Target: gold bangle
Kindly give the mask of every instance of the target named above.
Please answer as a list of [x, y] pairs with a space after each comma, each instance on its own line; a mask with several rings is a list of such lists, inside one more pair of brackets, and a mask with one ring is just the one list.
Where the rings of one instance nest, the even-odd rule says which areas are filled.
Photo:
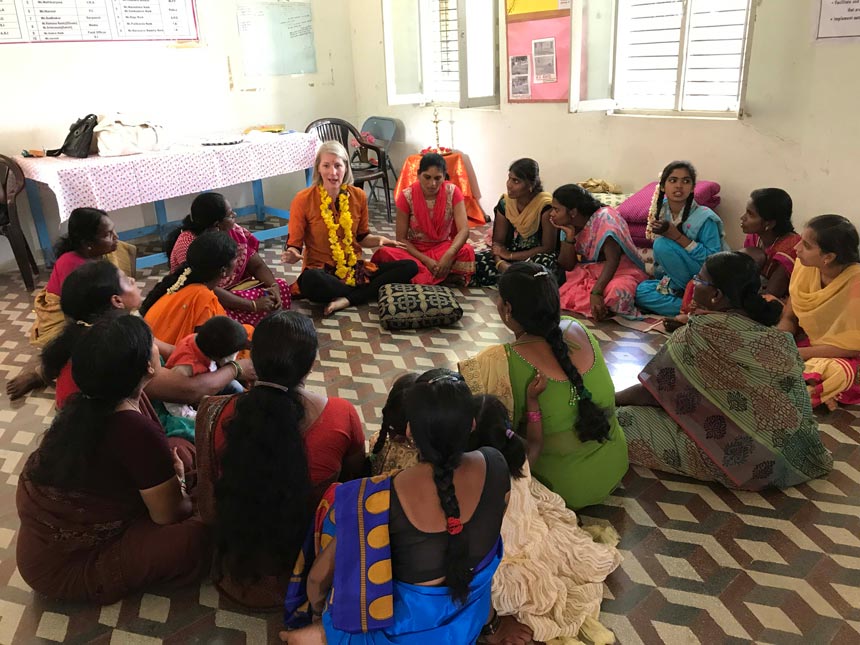
[[233, 366], [236, 372], [235, 379], [237, 380], [241, 379], [243, 372], [241, 367], [237, 361], [231, 360], [224, 364]]
[[495, 264], [496, 270], [500, 272], [499, 266], [506, 261], [504, 260], [498, 260]]
[[258, 312], [257, 311], [257, 307], [256, 300], [252, 300], [253, 310], [254, 313]]

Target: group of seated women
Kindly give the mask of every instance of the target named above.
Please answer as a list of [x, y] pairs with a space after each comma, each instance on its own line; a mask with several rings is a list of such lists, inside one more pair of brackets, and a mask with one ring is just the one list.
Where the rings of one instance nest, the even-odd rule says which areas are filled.
[[[754, 190], [741, 224], [749, 236], [744, 251], [723, 251], [721, 223], [691, 199], [695, 173], [689, 164], [669, 164], [659, 185], [651, 227], [660, 279], [647, 281], [623, 218], [576, 185], [543, 193], [536, 162], [525, 159], [512, 164], [506, 194], [499, 203], [491, 248], [476, 255], [469, 247], [461, 193], [444, 179], [444, 158], [426, 155], [416, 183], [398, 199], [397, 241], [370, 232], [366, 196], [350, 185], [349, 163], [341, 144], [329, 142], [318, 152], [313, 184], [294, 198], [284, 261], [304, 263], [298, 282], [290, 288], [264, 265], [254, 236], [235, 224], [230, 204], [214, 192], [198, 196], [172, 245], [171, 270], [143, 299], [134, 279], [113, 261], [117, 239], [107, 215], [91, 208], [75, 211], [44, 302], [62, 313], [64, 324], [41, 327], [40, 383], [56, 380], [58, 414], [22, 471], [16, 496], [21, 525], [17, 554], [19, 572], [33, 589], [55, 598], [109, 603], [152, 585], [187, 585], [209, 570], [222, 594], [256, 610], [286, 607], [286, 642], [525, 642], [563, 637], [613, 642], [598, 619], [603, 581], [621, 562], [613, 533], [580, 528], [574, 511], [605, 501], [633, 463], [745, 490], [794, 485], [829, 473], [833, 459], [819, 437], [813, 406], [860, 402], [860, 240], [853, 224], [836, 214], [812, 218], [799, 236], [792, 232], [789, 195], [776, 189]], [[496, 283], [498, 316], [514, 338], [460, 361], [458, 373], [439, 368], [394, 382], [370, 456], [366, 455], [363, 425], [353, 404], [304, 386], [319, 347], [312, 318], [287, 310], [297, 295], [327, 304], [328, 312], [367, 302], [381, 285], [415, 278], [432, 283]], [[632, 314], [643, 299], [686, 309], [678, 328], [640, 374], [641, 385], [617, 393], [596, 337], [565, 310], [601, 318], [611, 311]], [[177, 422], [170, 403], [198, 407], [190, 427]], [[362, 248], [377, 249], [371, 261], [362, 260]]]

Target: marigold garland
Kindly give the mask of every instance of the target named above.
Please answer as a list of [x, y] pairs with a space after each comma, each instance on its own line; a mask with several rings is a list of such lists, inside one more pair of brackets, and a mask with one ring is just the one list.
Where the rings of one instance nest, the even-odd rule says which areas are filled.
[[[335, 275], [342, 280], [349, 286], [355, 286], [355, 266], [357, 259], [353, 246], [352, 217], [349, 208], [349, 196], [345, 183], [341, 188], [338, 199], [339, 207], [339, 219], [336, 223], [331, 208], [332, 199], [323, 186], [319, 187], [321, 201], [320, 210], [321, 216], [327, 228], [330, 248], [335, 266]], [[342, 242], [338, 235], [338, 228], [343, 231]]]

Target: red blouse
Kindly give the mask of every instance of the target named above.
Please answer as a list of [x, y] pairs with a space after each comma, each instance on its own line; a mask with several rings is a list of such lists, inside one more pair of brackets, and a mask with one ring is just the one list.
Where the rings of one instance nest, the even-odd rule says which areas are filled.
[[[364, 451], [365, 441], [362, 426], [355, 407], [344, 399], [334, 397], [328, 399], [325, 407], [317, 420], [306, 429], [303, 437], [308, 461], [308, 466], [311, 482], [315, 485], [333, 478], [341, 471], [344, 457]], [[234, 397], [226, 404], [214, 429], [212, 439], [217, 461], [220, 465], [226, 445], [226, 438], [223, 430], [225, 423], [234, 415], [237, 397]]]

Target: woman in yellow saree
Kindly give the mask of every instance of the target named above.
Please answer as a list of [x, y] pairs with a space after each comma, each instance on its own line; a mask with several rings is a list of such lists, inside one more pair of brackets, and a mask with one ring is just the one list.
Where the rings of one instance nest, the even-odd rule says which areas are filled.
[[797, 261], [789, 286], [789, 298], [778, 327], [797, 336], [800, 355], [805, 361], [804, 376], [814, 407], [823, 404], [833, 410], [838, 404], [860, 404], [860, 284], [860, 240], [857, 230], [851, 222], [842, 216], [829, 214], [816, 217], [807, 223], [797, 247]]

